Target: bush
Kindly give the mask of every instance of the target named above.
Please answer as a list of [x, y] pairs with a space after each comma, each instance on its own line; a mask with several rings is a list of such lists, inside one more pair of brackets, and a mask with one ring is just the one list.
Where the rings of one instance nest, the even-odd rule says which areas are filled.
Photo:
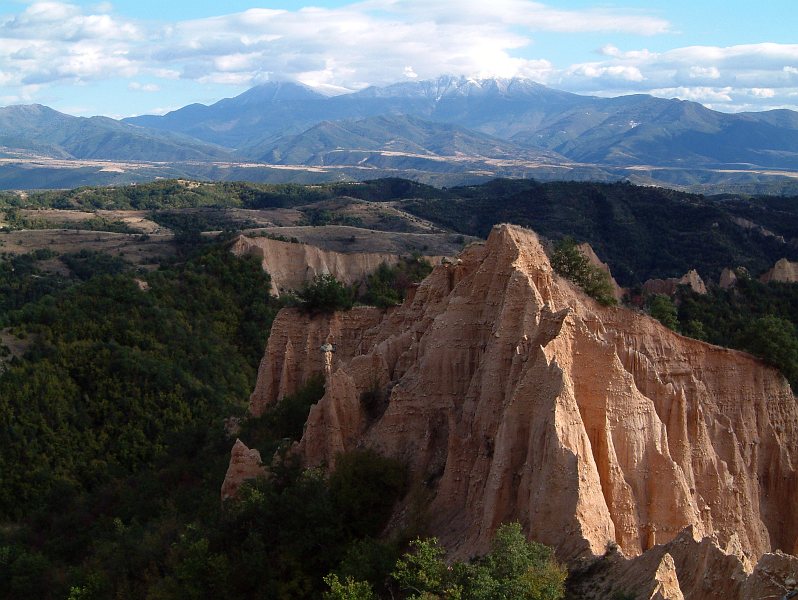
[[243, 425], [240, 436], [250, 447], [256, 447], [265, 452], [273, 451], [283, 439], [300, 440], [311, 407], [321, 399], [324, 394], [324, 378], [319, 373], [310, 377], [306, 383], [293, 394], [287, 395], [281, 399], [262, 416], [255, 418], [249, 418]]
[[372, 600], [374, 597], [371, 587], [367, 582], [356, 581], [348, 576], [342, 584], [337, 575], [331, 574], [324, 577], [324, 582], [330, 587], [330, 591], [323, 593], [323, 600]]
[[331, 313], [337, 310], [350, 310], [354, 303], [354, 293], [352, 289], [340, 282], [331, 274], [315, 275], [311, 282], [306, 283], [297, 295], [300, 308], [310, 313]]
[[602, 269], [590, 263], [588, 259], [579, 249], [573, 238], [565, 237], [556, 244], [551, 260], [552, 267], [555, 271], [579, 286], [587, 294], [603, 305], [608, 306], [617, 304], [609, 275]]
[[363, 303], [384, 308], [401, 304], [411, 286], [425, 278], [432, 271], [432, 267], [427, 260], [416, 257], [404, 258], [398, 263], [392, 266], [382, 263], [375, 272], [367, 277], [365, 291], [359, 299]]
[[[670, 329], [676, 331], [679, 324], [677, 314], [677, 309], [671, 298], [662, 294], [654, 294], [647, 299], [647, 306], [649, 314]], [[697, 330], [699, 323], [692, 326]]]
[[501, 525], [493, 538], [491, 551], [488, 555], [470, 564], [456, 563], [448, 567], [443, 559], [445, 551], [435, 538], [414, 540], [411, 544], [412, 550], [398, 560], [392, 575], [401, 589], [408, 593], [405, 598], [422, 600], [444, 599], [481, 600], [557, 600], [564, 597], [566, 570], [554, 560], [553, 551], [547, 546], [526, 540], [518, 523]]

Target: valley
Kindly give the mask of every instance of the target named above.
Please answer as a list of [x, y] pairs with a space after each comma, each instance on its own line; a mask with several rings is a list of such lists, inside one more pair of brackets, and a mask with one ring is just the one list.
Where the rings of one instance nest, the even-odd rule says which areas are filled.
[[[790, 588], [797, 534], [791, 499], [795, 485], [793, 443], [798, 414], [791, 386], [798, 382], [798, 284], [790, 279], [798, 261], [798, 218], [793, 198], [725, 194], [712, 197], [620, 183], [495, 180], [479, 185], [438, 188], [402, 178], [306, 185], [168, 180], [125, 186], [0, 193], [0, 433], [1, 597], [182, 597], [214, 590], [223, 597], [320, 597], [331, 574], [382, 597], [404, 596], [397, 568], [415, 537], [436, 536], [446, 560], [462, 566], [443, 583], [478, 592], [468, 558], [489, 554], [500, 523], [519, 522], [548, 558], [537, 566], [555, 598], [653, 597], [757, 599]], [[616, 296], [594, 301], [594, 277], [615, 283]], [[550, 262], [568, 239], [584, 244], [569, 259]], [[550, 265], [571, 265], [571, 281]]]

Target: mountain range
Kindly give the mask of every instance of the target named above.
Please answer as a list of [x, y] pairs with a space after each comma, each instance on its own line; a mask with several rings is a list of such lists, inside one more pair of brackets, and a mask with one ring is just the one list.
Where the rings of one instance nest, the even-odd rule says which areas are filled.
[[628, 179], [644, 183], [686, 184], [716, 181], [719, 173], [743, 172], [749, 181], [798, 172], [798, 113], [786, 110], [731, 114], [716, 112], [694, 102], [640, 95], [604, 98], [561, 92], [525, 79], [473, 79], [446, 76], [435, 80], [407, 82], [329, 97], [298, 83], [270, 82], [210, 105], [193, 104], [161, 116], [145, 115], [121, 120], [71, 117], [39, 105], [0, 108], [0, 152], [11, 157], [25, 152], [55, 158], [161, 162], [182, 165], [178, 171], [209, 178], [225, 178], [226, 174], [210, 170], [207, 164], [217, 162], [244, 163], [337, 169], [336, 178], [362, 178], [390, 174], [453, 173], [558, 178]]

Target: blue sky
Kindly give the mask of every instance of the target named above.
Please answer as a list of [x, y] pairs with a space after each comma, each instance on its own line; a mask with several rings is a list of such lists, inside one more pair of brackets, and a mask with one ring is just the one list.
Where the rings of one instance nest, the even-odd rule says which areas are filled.
[[243, 0], [215, 1], [124, 0], [115, 2], [79, 2], [0, 0], [0, 104], [41, 103], [71, 114], [121, 116], [168, 111], [193, 102], [209, 103], [237, 94], [261, 82], [277, 79], [299, 81], [328, 93], [451, 74], [479, 77], [528, 77], [552, 87], [585, 94], [612, 95], [643, 93], [694, 100], [723, 111], [798, 108], [798, 37], [793, 2], [773, 0], [763, 2], [676, 0], [668, 2], [565, 0], [448, 0], [276, 1], [256, 3]]

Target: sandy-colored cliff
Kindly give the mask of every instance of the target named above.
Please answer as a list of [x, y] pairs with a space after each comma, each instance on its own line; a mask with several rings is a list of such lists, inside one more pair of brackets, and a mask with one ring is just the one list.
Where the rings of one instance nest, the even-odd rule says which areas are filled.
[[[686, 528], [741, 568], [741, 582], [749, 577], [744, 570], [770, 551], [798, 552], [798, 407], [786, 380], [779, 373], [747, 355], [681, 337], [646, 316], [620, 308], [603, 308], [554, 273], [534, 233], [507, 225], [495, 227], [486, 244], [467, 247], [459, 263], [439, 265], [404, 305], [385, 314], [366, 310], [317, 321], [287, 311], [277, 318], [252, 403], [255, 414], [279, 396], [281, 388], [293, 385], [320, 360], [318, 347], [330, 334], [339, 341], [324, 397], [312, 410], [298, 451], [308, 465], [334, 464], [337, 453], [365, 445], [406, 461], [429, 495], [426, 518], [434, 534], [459, 557], [483, 552], [498, 524], [518, 519], [532, 538], [554, 546], [563, 559], [602, 555], [610, 542], [630, 558], [675, 542]], [[671, 547], [641, 576], [652, 585], [651, 598], [706, 598], [681, 580], [702, 567]], [[388, 401], [376, 413], [361, 404], [362, 393], [377, 387], [384, 391]]]
[[792, 283], [798, 282], [798, 262], [789, 261], [788, 259], [782, 258], [775, 263], [774, 267], [761, 276], [760, 279], [763, 283], [775, 282]]
[[[299, 289], [316, 275], [331, 274], [343, 283], [351, 284], [364, 279], [368, 275], [372, 273], [383, 263], [393, 265], [400, 261], [400, 255], [389, 253], [344, 253], [326, 250], [307, 244], [286, 242], [265, 237], [249, 237], [241, 235], [236, 238], [230, 250], [237, 255], [251, 255], [260, 259], [264, 270], [268, 272], [271, 278], [271, 293], [278, 297], [281, 291]], [[424, 257], [433, 262], [438, 262], [441, 257]]]
[[313, 317], [297, 309], [285, 309], [279, 312], [272, 326], [266, 350], [259, 367], [256, 386], [250, 397], [249, 411], [254, 417], [263, 414], [267, 407], [283, 397], [293, 393], [313, 376], [324, 374], [324, 353], [321, 348], [326, 342], [334, 345], [335, 350], [332, 354], [331, 369], [336, 369], [343, 362], [355, 355], [364, 353], [371, 345], [373, 328], [381, 322], [385, 311], [372, 307], [356, 307], [349, 311], [318, 315]]
[[722, 289], [729, 289], [735, 286], [737, 282], [738, 278], [737, 273], [733, 270], [729, 268], [724, 268], [721, 273], [718, 286]]
[[656, 279], [647, 280], [643, 285], [643, 291], [645, 295], [654, 294], [662, 294], [672, 296], [675, 294], [679, 286], [684, 285], [688, 286], [695, 292], [699, 294], [707, 294], [707, 289], [705, 283], [696, 270], [690, 270], [680, 278]]

